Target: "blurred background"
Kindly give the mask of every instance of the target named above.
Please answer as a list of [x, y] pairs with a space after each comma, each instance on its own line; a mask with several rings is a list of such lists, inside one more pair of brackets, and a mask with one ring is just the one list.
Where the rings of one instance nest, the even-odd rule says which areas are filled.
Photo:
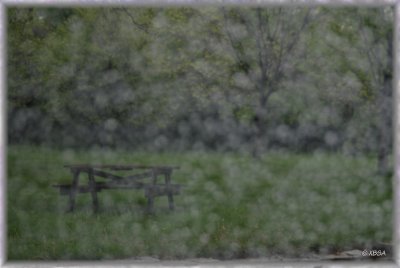
[[[147, 255], [163, 258], [209, 257], [235, 258], [299, 254], [303, 252], [330, 253], [340, 250], [371, 247], [379, 243], [389, 243], [391, 238], [392, 103], [393, 7], [366, 8], [224, 7], [201, 7], [69, 8], [8, 8], [7, 44], [8, 50], [7, 108], [9, 209], [9, 255], [15, 259], [122, 258]], [[127, 217], [124, 209], [116, 216], [120, 224], [114, 228], [103, 220], [92, 222], [96, 227], [80, 230], [79, 220], [94, 220], [88, 211], [73, 216], [60, 213], [62, 200], [48, 186], [57, 179], [68, 181], [69, 173], [61, 168], [64, 163], [85, 162], [119, 163], [176, 164], [183, 166], [176, 180], [188, 185], [187, 191], [178, 201], [183, 209], [178, 215], [162, 214], [149, 219], [143, 216]], [[109, 232], [103, 246], [96, 238], [104, 228]], [[115, 192], [103, 203], [111, 206], [119, 200]], [[158, 217], [167, 218], [169, 231], [164, 233]], [[120, 195], [132, 203], [144, 203], [139, 197]], [[97, 251], [88, 246], [78, 249], [83, 242], [97, 244]], [[129, 243], [127, 233], [144, 239]], [[182, 242], [176, 248], [165, 245], [177, 239]], [[135, 230], [124, 224], [136, 220], [138, 226]], [[153, 239], [145, 239], [151, 232]]]

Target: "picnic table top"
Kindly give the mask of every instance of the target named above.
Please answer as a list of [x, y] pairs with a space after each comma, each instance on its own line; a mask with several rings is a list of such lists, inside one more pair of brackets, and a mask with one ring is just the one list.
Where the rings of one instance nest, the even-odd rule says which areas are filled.
[[175, 169], [179, 169], [179, 166], [157, 166], [149, 165], [131, 164], [127, 165], [127, 164], [123, 165], [113, 164], [68, 164], [63, 166], [66, 168], [79, 169], [88, 169], [95, 168], [102, 169], [119, 170], [123, 170], [144, 169], [169, 169], [167, 170]]

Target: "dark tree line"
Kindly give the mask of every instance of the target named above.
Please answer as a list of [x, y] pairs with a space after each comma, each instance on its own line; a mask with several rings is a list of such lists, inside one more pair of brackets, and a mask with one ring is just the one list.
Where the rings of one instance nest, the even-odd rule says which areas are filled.
[[389, 8], [300, 8], [278, 7], [269, 8], [253, 7], [183, 7], [179, 8], [8, 8], [8, 139], [10, 144], [41, 144], [60, 147], [83, 147], [100, 146], [129, 149], [246, 151], [256, 156], [276, 148], [298, 152], [321, 150], [342, 152], [352, 154], [373, 154], [378, 158], [378, 170], [383, 173], [388, 170], [392, 143], [392, 74], [393, 10]]

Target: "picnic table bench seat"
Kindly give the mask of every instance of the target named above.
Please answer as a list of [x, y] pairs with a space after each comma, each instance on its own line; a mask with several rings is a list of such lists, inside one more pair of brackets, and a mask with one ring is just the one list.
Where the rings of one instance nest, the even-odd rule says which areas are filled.
[[[167, 195], [171, 193], [175, 195], [180, 194], [180, 190], [184, 186], [180, 184], [171, 184], [167, 185], [163, 184], [154, 184], [156, 185], [148, 184], [131, 185], [121, 184], [114, 184], [102, 182], [95, 182], [95, 188], [96, 192], [100, 192], [104, 189], [144, 189], [146, 197], [151, 196], [158, 196]], [[72, 184], [54, 184], [53, 187], [59, 189], [61, 195], [69, 195], [74, 189]], [[88, 185], [81, 185], [76, 188], [77, 193], [88, 193], [92, 191]]]
[[[171, 175], [173, 170], [180, 168], [176, 166], [157, 166], [135, 165], [103, 165], [78, 164], [74, 165], [65, 165], [64, 167], [69, 168], [73, 174], [72, 183], [66, 184], [55, 184], [51, 186], [59, 189], [60, 195], [68, 195], [70, 200], [68, 211], [73, 211], [75, 204], [75, 197], [77, 193], [91, 193], [93, 202], [93, 209], [96, 213], [98, 209], [97, 193], [103, 190], [114, 189], [131, 189], [144, 190], [144, 194], [147, 199], [147, 211], [152, 212], [153, 208], [154, 198], [161, 196], [168, 196], [169, 207], [172, 211], [174, 209], [173, 196], [180, 194], [183, 184], [171, 184]], [[110, 173], [110, 171], [131, 171], [129, 170], [142, 169], [141, 173], [126, 176], [122, 176]], [[79, 185], [79, 175], [82, 173], [88, 173], [88, 184], [84, 185]], [[160, 174], [165, 177], [165, 183], [157, 183], [157, 178]], [[107, 181], [96, 181], [95, 177], [101, 177]], [[146, 178], [151, 178], [150, 182], [145, 181]]]

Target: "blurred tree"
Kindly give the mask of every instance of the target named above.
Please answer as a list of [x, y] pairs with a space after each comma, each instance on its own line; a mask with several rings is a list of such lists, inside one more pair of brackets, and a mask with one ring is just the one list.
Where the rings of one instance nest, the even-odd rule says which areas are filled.
[[297, 151], [310, 151], [318, 149], [338, 150], [349, 145], [357, 152], [379, 152], [379, 170], [387, 169], [387, 156], [390, 149], [390, 123], [391, 39], [390, 10], [383, 9], [265, 8], [202, 7], [198, 8], [76, 8], [72, 9], [22, 8], [8, 8], [9, 88], [9, 142], [33, 142], [64, 146], [150, 146], [188, 149], [196, 147], [227, 150], [248, 149], [257, 155], [269, 148], [286, 148]]
[[42, 121], [42, 117], [46, 112], [46, 105], [48, 98], [41, 79], [40, 80], [42, 67], [40, 63], [40, 53], [38, 53], [45, 44], [45, 40], [55, 26], [47, 24], [41, 15], [36, 10], [29, 8], [12, 8], [7, 10], [9, 21], [7, 30], [10, 33], [7, 40], [8, 54], [8, 97], [9, 101], [8, 108], [8, 120], [10, 141], [24, 142], [24, 137], [30, 136], [29, 141], [39, 143], [45, 133], [41, 133], [38, 129], [43, 127]]
[[392, 73], [393, 65], [392, 61], [393, 55], [393, 10], [390, 6], [385, 8], [355, 8], [339, 9], [335, 10], [327, 9], [326, 12], [330, 13], [328, 25], [331, 33], [340, 39], [335, 42], [330, 42], [329, 47], [334, 54], [337, 60], [337, 72], [342, 75], [351, 74], [358, 80], [359, 85], [358, 95], [362, 99], [364, 104], [371, 104], [373, 108], [371, 112], [377, 115], [369, 114], [370, 118], [374, 118], [373, 124], [376, 128], [376, 150], [378, 158], [378, 164], [377, 169], [380, 174], [387, 174], [389, 171], [389, 155], [391, 154], [392, 140]]
[[222, 39], [227, 46], [226, 52], [232, 55], [229, 71], [229, 87], [241, 95], [250, 94], [257, 103], [253, 103], [253, 113], [251, 120], [254, 127], [255, 143], [253, 154], [257, 155], [267, 147], [266, 133], [268, 118], [274, 112], [267, 106], [272, 95], [283, 88], [282, 82], [291, 77], [296, 70], [299, 63], [303, 60], [297, 53], [305, 48], [302, 44], [312, 17], [310, 8], [258, 8], [221, 8], [222, 18], [222, 31], [224, 35]]

